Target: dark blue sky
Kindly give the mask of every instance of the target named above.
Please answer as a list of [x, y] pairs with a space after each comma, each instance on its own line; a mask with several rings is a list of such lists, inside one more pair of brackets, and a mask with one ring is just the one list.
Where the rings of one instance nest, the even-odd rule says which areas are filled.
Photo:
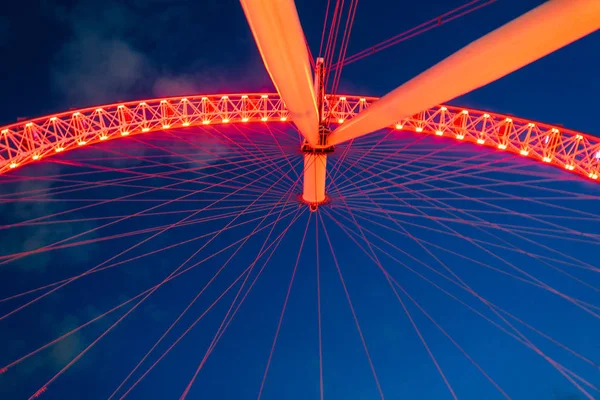
[[[432, 244], [425, 246], [492, 302], [517, 315], [593, 361], [600, 361], [599, 318], [549, 293], [490, 270], [513, 271], [521, 267], [558, 290], [597, 306], [598, 275], [587, 267], [598, 267], [598, 187], [572, 179], [570, 174], [520, 159], [506, 161], [501, 154], [467, 145], [461, 150], [435, 138], [422, 141], [408, 132], [386, 150], [409, 147], [395, 162], [404, 162], [443, 148], [441, 155], [392, 172], [376, 168], [377, 180], [357, 166], [339, 174], [340, 184], [354, 173], [382, 187], [445, 161], [464, 162], [473, 169], [482, 160], [498, 168], [515, 167], [516, 173], [487, 170], [475, 177], [452, 176], [455, 167], [442, 167], [454, 181], [435, 179], [436, 171], [425, 173], [438, 186], [416, 185], [411, 189], [430, 196], [424, 201], [396, 188], [371, 196], [414, 236]], [[3, 97], [0, 124], [67, 109], [118, 101], [172, 95], [272, 90], [239, 4], [235, 0], [55, 1], [6, 3], [0, 16], [1, 90]], [[387, 270], [425, 308], [514, 399], [579, 399], [579, 392], [548, 363], [383, 254], [388, 252], [501, 325], [500, 318], [432, 270], [424, 270], [415, 258], [447, 274], [431, 255], [364, 199], [348, 198]], [[323, 214], [387, 399], [449, 398], [449, 393], [380, 271], [332, 219], [354, 229], [340, 201]], [[507, 77], [456, 100], [453, 104], [511, 114], [598, 134], [600, 34], [596, 33]], [[307, 212], [294, 224], [266, 272], [197, 380], [189, 398], [216, 399], [255, 398], [307, 218]], [[159, 281], [197, 249], [196, 241], [179, 248], [102, 273], [0, 322], [0, 367]], [[198, 290], [231, 255], [227, 251], [156, 296], [48, 388], [43, 399], [106, 399]], [[339, 92], [380, 96], [473, 40], [543, 2], [538, 0], [499, 0], [492, 5], [344, 68]], [[263, 399], [318, 399], [318, 360], [316, 342], [314, 259], [314, 214]], [[325, 399], [378, 399], [378, 394], [322, 229], [319, 244], [322, 257]], [[208, 150], [223, 155], [229, 147], [220, 139], [185, 136], [186, 130], [139, 139], [130, 138], [75, 152], [56, 159], [124, 169], [144, 166], [157, 173], [165, 172], [150, 161], [185, 163], [193, 147], [196, 160]], [[139, 235], [27, 258], [0, 267], [0, 298], [82, 272], [139, 241]], [[348, 52], [353, 54], [462, 4], [465, 0], [360, 0]], [[165, 399], [178, 398], [189, 381], [229, 304], [220, 304], [129, 397]], [[0, 399], [27, 398], [115, 320], [113, 316], [0, 376]], [[498, 392], [404, 295], [403, 298], [460, 399], [502, 399]], [[134, 189], [116, 187], [55, 196], [56, 202], [1, 202], [2, 226], [87, 204], [85, 199], [116, 198]], [[92, 221], [2, 230], [3, 255], [30, 249], [94, 227]], [[440, 223], [418, 217], [414, 207], [398, 204], [400, 198], [437, 217], [470, 219], [459, 212], [462, 208], [490, 221], [516, 227], [525, 240], [503, 231], [483, 231], [454, 221], [449, 225], [464, 236], [484, 241], [508, 264], [466, 239], [439, 233]], [[255, 235], [220, 282], [199, 301], [174, 332], [178, 336], [254, 258], [267, 234]], [[297, 1], [300, 17], [313, 54], [317, 54], [326, 2], [322, 0]], [[596, 386], [600, 385], [598, 370], [536, 336], [530, 336], [546, 353]], [[145, 244], [130, 255], [134, 256], [223, 227], [228, 220], [183, 228]], [[81, 219], [134, 213], [148, 206], [151, 195], [136, 197], [140, 202], [97, 207], [70, 215]], [[60, 166], [50, 161], [18, 170], [18, 177], [91, 172], [91, 166]], [[92, 239], [175, 222], [179, 214], [114, 226], [93, 234]], [[62, 187], [42, 180], [14, 182], [5, 177], [0, 195], [7, 198], [20, 191]], [[207, 255], [251, 232], [251, 226], [227, 234], [203, 251]], [[459, 182], [466, 186], [490, 184], [495, 178], [510, 184], [488, 189], [464, 188], [448, 193]], [[235, 175], [230, 165], [220, 161], [210, 168], [223, 173], [222, 180]], [[546, 267], [549, 261], [586, 283], [588, 287]], [[172, 212], [193, 208], [197, 204], [183, 201], [163, 208]], [[560, 226], [563, 230], [531, 218], [524, 220], [514, 213], [535, 214]], [[242, 156], [256, 164], [249, 177], [261, 177], [259, 156]], [[284, 149], [292, 153], [298, 151], [288, 128]], [[226, 133], [247, 146], [252, 142], [231, 128]], [[157, 187], [170, 181], [146, 179], [139, 183]], [[102, 180], [129, 175], [119, 171], [102, 174]], [[328, 187], [339, 198], [356, 192]], [[22, 303], [0, 303], [3, 314]], [[143, 161], [118, 159], [119, 153], [142, 157]], [[493, 214], [500, 206], [512, 210], [513, 214]], [[494, 206], [464, 199], [461, 195], [490, 202]], [[180, 195], [161, 189], [159, 198]], [[495, 189], [514, 197], [497, 199]], [[193, 196], [201, 205], [212, 197]], [[513, 196], [540, 199], [533, 202], [518, 200]], [[196, 176], [186, 171], [179, 176], [190, 179]], [[339, 162], [339, 150], [331, 164]], [[188, 183], [181, 188], [198, 189]]]
[[[0, 68], [2, 91], [5, 97], [0, 122], [9, 122], [20, 116], [35, 116], [68, 108], [121, 100], [176, 94], [263, 90], [271, 87], [257, 52], [239, 4], [232, 0], [214, 0], [197, 2], [150, 0], [96, 2], [92, 1], [57, 2], [46, 0], [37, 2], [11, 2], [5, 6], [0, 21], [0, 48], [6, 56]], [[600, 38], [596, 33], [497, 82], [457, 100], [459, 104], [509, 113], [548, 122], [561, 123], [572, 128], [594, 132], [594, 116], [597, 105], [594, 94], [598, 92], [597, 66], [599, 61]], [[480, 36], [541, 3], [537, 0], [501, 0], [490, 6], [347, 67], [340, 87], [346, 92], [380, 96]], [[360, 2], [348, 51], [349, 55], [368, 47], [464, 3], [460, 0], [394, 1], [379, 0]], [[299, 13], [313, 53], [317, 52], [321, 34], [324, 12], [324, 1], [306, 0], [298, 3]]]

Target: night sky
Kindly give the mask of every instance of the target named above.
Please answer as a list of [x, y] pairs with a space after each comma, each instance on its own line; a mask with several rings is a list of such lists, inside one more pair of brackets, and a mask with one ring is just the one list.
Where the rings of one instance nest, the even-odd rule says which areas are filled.
[[[176, 95], [273, 91], [239, 3], [235, 0], [25, 1], [4, 3], [0, 18], [0, 89], [3, 95], [0, 126], [22, 118], [113, 102]], [[466, 259], [444, 253], [444, 261], [494, 301], [593, 361], [600, 362], [597, 270], [600, 237], [597, 187], [558, 170], [521, 159], [509, 162], [486, 148], [480, 155], [498, 168], [513, 165], [544, 180], [539, 191], [519, 184], [525, 175], [488, 171], [483, 176], [515, 183], [499, 189], [518, 197], [552, 196], [562, 190], [566, 197], [543, 200], [563, 208], [512, 200], [500, 204], [518, 213], [552, 214], [570, 236], [587, 233], [585, 244], [518, 231], [532, 240], [526, 243], [506, 233], [492, 239], [469, 226], [460, 232], [465, 236], [520, 245], [523, 253], [492, 249], [513, 265], [526, 269], [547, 283], [592, 305], [593, 316], [549, 293], [490, 272], [475, 271]], [[307, 240], [262, 399], [319, 399], [319, 360], [316, 348], [314, 257], [316, 214], [300, 214], [272, 261], [276, 267], [255, 288], [191, 389], [189, 398], [210, 399], [256, 398], [300, 243], [308, 225]], [[382, 274], [334, 220], [353, 226], [340, 202], [323, 215], [350, 292], [387, 399], [452, 398], [448, 390]], [[500, 80], [450, 103], [551, 123], [598, 135], [600, 36], [598, 32]], [[0, 321], [0, 368], [151, 286], [188, 258], [199, 247], [193, 242], [162, 256], [133, 262], [131, 268], [107, 272]], [[407, 271], [394, 275], [485, 369], [513, 399], [584, 399], [584, 394], [536, 354], [458, 306]], [[192, 272], [186, 281], [157, 293], [156, 298], [52, 384], [41, 399], [100, 399], [108, 397], [204, 283], [231, 255], [226, 252], [215, 256], [204, 270]], [[379, 97], [477, 38], [544, 2], [536, 0], [499, 0], [494, 4], [345, 67], [338, 92]], [[323, 286], [325, 393], [327, 399], [380, 399], [322, 228], [319, 234]], [[181, 162], [193, 147], [196, 163], [209, 152], [223, 156], [232, 145], [215, 138], [216, 128], [200, 138], [188, 138], [184, 130], [113, 142], [64, 155], [63, 161], [98, 163], [116, 169], [101, 179], [118, 178], [123, 170], [154, 160]], [[34, 256], [0, 266], [0, 295], [1, 299], [88, 269], [140, 240], [129, 236], [120, 241], [110, 241]], [[87, 222], [6, 229], [6, 225], [75, 207], [86, 198], [113, 198], [128, 193], [126, 188], [92, 189], [70, 196], [72, 203], [48, 203], [0, 201], [2, 256], [34, 248], [94, 227]], [[360, 0], [347, 54], [352, 54], [463, 4], [465, 0]], [[221, 303], [127, 398], [177, 399], [182, 394], [229, 306]], [[69, 341], [57, 345], [0, 375], [0, 399], [27, 399], [118, 317], [110, 317]], [[504, 398], [414, 305], [410, 309], [459, 398], [472, 399]], [[4, 199], [24, 190], [47, 189], [51, 184], [24, 178], [89, 171], [85, 167], [47, 162], [29, 166], [2, 181], [0, 194]], [[496, 258], [456, 237], [440, 236], [409, 217], [397, 217], [403, 227], [424, 240], [480, 260], [483, 264], [508, 271]], [[396, 235], [377, 224], [380, 213], [353, 199], [364, 228], [389, 240], [378, 254], [398, 246], [421, 261], [431, 257], [407, 235]], [[266, 230], [241, 251], [236, 267], [191, 310], [175, 333], [180, 334], [256, 256], [265, 238]], [[537, 336], [535, 340], [549, 355], [587, 380], [590, 395], [600, 398], [600, 371]], [[313, 54], [318, 52], [326, 1], [297, 0], [300, 18]], [[421, 141], [408, 132], [394, 143], [412, 149], [403, 159], [444, 147], [449, 160], [473, 157], [478, 154], [472, 145], [461, 150], [434, 139]], [[133, 256], [221, 228], [227, 221], [213, 221], [199, 227], [186, 227], [139, 247]], [[542, 267], [542, 261], [525, 257], [527, 252], [549, 256], [549, 248], [569, 254], [560, 264], [582, 267], [567, 270], [581, 280], [576, 284]], [[138, 212], [142, 203], [118, 203], [117, 208], [99, 207], [75, 215], [92, 218]], [[208, 255], [251, 232], [253, 225], [220, 238], [202, 250]], [[446, 281], [442, 285], [502, 326], [502, 319]], [[371, 196], [386, 209], [400, 213], [409, 210], [391, 202], [403, 193], [392, 190], [381, 197]], [[177, 222], [176, 214], [130, 224], [125, 231]], [[443, 189], [417, 185], [438, 206], [451, 182], [440, 183]], [[545, 229], [544, 224], [478, 213], [498, 222]], [[283, 150], [295, 153], [294, 135], [290, 128], [281, 130]], [[236, 177], [223, 160], [211, 164], [211, 172], [225, 171], [216, 180]], [[223, 131], [248, 148], [254, 142], [231, 126]], [[260, 177], [258, 155], [251, 155], [249, 177]], [[458, 208], [477, 208], [482, 206], [457, 197], [449, 201]], [[90, 237], [95, 238], [122, 233], [124, 228], [115, 225]], [[341, 179], [366, 177], [360, 170], [351, 168], [339, 175]], [[25, 301], [0, 302], [2, 316]], [[490, 195], [479, 190], [460, 192], [469, 198]], [[134, 155], [137, 161], [117, 161], [116, 154]], [[167, 207], [174, 212], [191, 207], [190, 202]], [[476, 185], [486, 182], [472, 177], [460, 182]], [[342, 197], [344, 190], [330, 185], [330, 192]], [[213, 199], [207, 194], [193, 198], [201, 203]], [[142, 181], [157, 187], [169, 181]], [[279, 183], [282, 197], [291, 186]], [[257, 127], [258, 138], [271, 133]], [[277, 168], [269, 183], [282, 177]], [[590, 197], [576, 202], [580, 192]], [[409, 255], [402, 259], [413, 266]], [[372, 145], [378, 136], [364, 142]]]

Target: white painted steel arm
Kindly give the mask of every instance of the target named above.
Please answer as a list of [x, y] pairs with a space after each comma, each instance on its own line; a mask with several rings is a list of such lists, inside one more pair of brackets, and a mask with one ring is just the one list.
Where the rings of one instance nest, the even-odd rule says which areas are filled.
[[406, 83], [392, 91], [368, 108], [336, 129], [329, 138], [329, 144], [334, 145], [366, 134], [394, 124], [399, 120], [431, 107], [445, 102], [492, 82], [561, 48], [599, 29], [600, 25], [600, 0], [551, 0], [475, 41]]
[[305, 38], [293, 0], [240, 0], [264, 63], [278, 92], [285, 103], [291, 118], [299, 130], [311, 145], [318, 145], [318, 115], [311, 68]]

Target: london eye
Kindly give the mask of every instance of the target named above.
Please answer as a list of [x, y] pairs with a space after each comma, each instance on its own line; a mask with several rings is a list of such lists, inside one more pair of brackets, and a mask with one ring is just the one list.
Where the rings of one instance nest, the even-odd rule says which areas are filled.
[[0, 393], [3, 398], [307, 399], [494, 398], [600, 398], [600, 280], [600, 209], [600, 136], [560, 125], [456, 104], [452, 100], [506, 76], [600, 29], [599, 0], [549, 0], [476, 40], [381, 97], [339, 91], [343, 66], [496, 2], [474, 0], [363, 52], [346, 54], [359, 0], [324, 1], [325, 20], [319, 48], [309, 47], [294, 0], [240, 0], [241, 8], [275, 91], [203, 93], [100, 104], [21, 120], [0, 127], [1, 286], [0, 295]]

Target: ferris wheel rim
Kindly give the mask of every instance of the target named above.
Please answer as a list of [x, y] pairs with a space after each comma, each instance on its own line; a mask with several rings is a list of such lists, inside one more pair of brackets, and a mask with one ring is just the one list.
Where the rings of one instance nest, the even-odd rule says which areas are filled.
[[[200, 126], [217, 126], [228, 124], [280, 122], [293, 122], [281, 97], [276, 93], [232, 93], [179, 96], [121, 102], [70, 110], [20, 121], [0, 127], [0, 175], [23, 165], [42, 161], [52, 155], [114, 139], [176, 128], [192, 128]], [[600, 175], [600, 137], [591, 134], [512, 115], [451, 105], [439, 105], [389, 127], [427, 134], [435, 134], [498, 149], [565, 169], [591, 181], [597, 181]], [[328, 119], [331, 124], [340, 125], [377, 101], [378, 97], [353, 95], [327, 95], [325, 99]], [[498, 130], [505, 129], [507, 137], [516, 132], [516, 125], [534, 127], [540, 134], [549, 133], [558, 137], [553, 154], [562, 151], [561, 157], [549, 156], [539, 149], [535, 156], [529, 154], [529, 149], [524, 150], [522, 146], [530, 146], [532, 141], [525, 143], [517, 137], [507, 139], [505, 144], [500, 143]], [[473, 115], [495, 121], [484, 142], [475, 138], [477, 126], [472, 120]], [[470, 119], [462, 136], [456, 133], [456, 122], [461, 113]], [[448, 113], [444, 120], [440, 120], [439, 113]], [[502, 120], [511, 126], [501, 128]], [[450, 133], [455, 132], [454, 136], [445, 134], [446, 129]], [[423, 116], [422, 121], [418, 123], [419, 116]]]

